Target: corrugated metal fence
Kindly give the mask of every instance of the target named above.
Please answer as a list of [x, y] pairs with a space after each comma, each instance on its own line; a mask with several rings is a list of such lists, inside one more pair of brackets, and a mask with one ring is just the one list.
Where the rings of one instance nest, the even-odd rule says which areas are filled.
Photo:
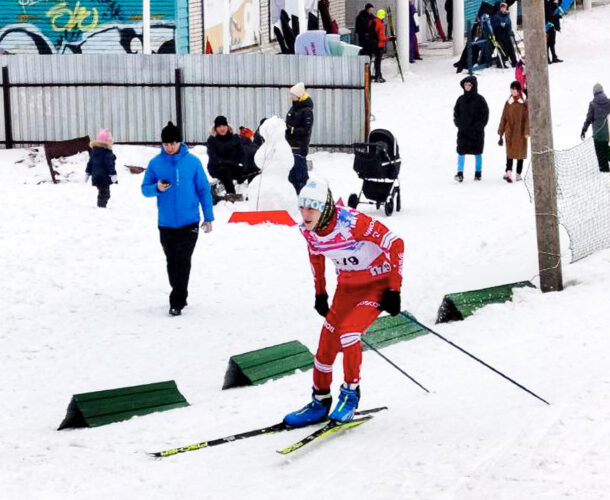
[[[0, 56], [0, 66], [8, 68], [8, 84], [3, 80], [4, 99], [0, 102], [0, 143], [6, 146], [36, 144], [88, 135], [93, 136], [101, 126], [111, 129], [117, 143], [156, 144], [160, 139], [160, 131], [167, 121], [182, 119], [185, 141], [192, 143], [205, 143], [215, 116], [224, 114], [235, 128], [242, 125], [255, 129], [262, 118], [277, 115], [284, 117], [291, 105], [288, 88], [298, 81], [304, 81], [314, 102], [315, 121], [311, 144], [315, 147], [342, 148], [364, 139], [367, 128], [364, 72], [368, 57], [332, 57], [286, 56], [261, 54], [225, 55], [155, 55], [151, 56], [109, 54], [62, 56], [19, 55]], [[12, 137], [7, 137], [5, 125], [10, 118]], [[10, 113], [5, 113], [5, 105], [10, 100]]]

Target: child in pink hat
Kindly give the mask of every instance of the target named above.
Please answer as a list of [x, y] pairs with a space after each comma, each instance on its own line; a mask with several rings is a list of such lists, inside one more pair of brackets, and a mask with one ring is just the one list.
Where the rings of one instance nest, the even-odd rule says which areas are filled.
[[92, 180], [92, 185], [98, 189], [98, 194], [97, 205], [101, 208], [105, 208], [110, 197], [110, 184], [114, 183], [118, 183], [115, 167], [116, 156], [112, 153], [113, 138], [110, 131], [102, 128], [98, 132], [96, 140], [90, 142], [90, 158], [87, 165], [86, 172], [86, 182], [91, 176]]

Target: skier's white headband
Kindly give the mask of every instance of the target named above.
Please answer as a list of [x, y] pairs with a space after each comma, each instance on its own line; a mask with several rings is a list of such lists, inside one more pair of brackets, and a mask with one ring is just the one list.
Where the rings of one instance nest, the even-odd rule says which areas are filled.
[[309, 208], [317, 210], [324, 212], [326, 207], [326, 203], [318, 200], [307, 198], [300, 197], [298, 201], [299, 201], [299, 208]]

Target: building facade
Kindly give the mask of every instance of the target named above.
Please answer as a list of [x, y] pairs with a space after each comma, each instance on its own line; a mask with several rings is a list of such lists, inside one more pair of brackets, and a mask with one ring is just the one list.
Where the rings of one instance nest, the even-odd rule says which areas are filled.
[[[142, 0], [3, 0], [0, 12], [0, 50], [10, 53], [64, 54], [99, 53], [107, 52], [120, 53], [138, 53], [142, 51]], [[151, 48], [154, 53], [187, 53], [189, 49], [189, 0], [151, 0]]]
[[[142, 0], [2, 0], [3, 7], [0, 11], [0, 53], [74, 54], [87, 53], [142, 53]], [[279, 14], [283, 8], [291, 15], [303, 10], [317, 14], [318, 0], [151, 0], [151, 48], [153, 53], [203, 54], [207, 47], [214, 53], [255, 52], [279, 52], [273, 29], [274, 24], [279, 25]], [[345, 26], [345, 0], [330, 0], [330, 14], [340, 27]], [[301, 23], [306, 23], [307, 16], [301, 15]]]

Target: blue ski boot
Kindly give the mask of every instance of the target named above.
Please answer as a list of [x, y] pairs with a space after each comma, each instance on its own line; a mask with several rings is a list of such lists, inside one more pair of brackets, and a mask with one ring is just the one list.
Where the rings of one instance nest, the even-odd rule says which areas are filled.
[[359, 386], [356, 384], [352, 384], [348, 385], [344, 383], [341, 387], [338, 402], [334, 410], [329, 416], [330, 419], [339, 423], [344, 423], [349, 422], [354, 419], [355, 410], [357, 409], [360, 396]]
[[284, 417], [284, 423], [291, 427], [301, 427], [325, 420], [330, 410], [332, 399], [330, 392], [319, 392], [314, 389], [312, 396], [312, 401], [300, 410], [290, 413]]

